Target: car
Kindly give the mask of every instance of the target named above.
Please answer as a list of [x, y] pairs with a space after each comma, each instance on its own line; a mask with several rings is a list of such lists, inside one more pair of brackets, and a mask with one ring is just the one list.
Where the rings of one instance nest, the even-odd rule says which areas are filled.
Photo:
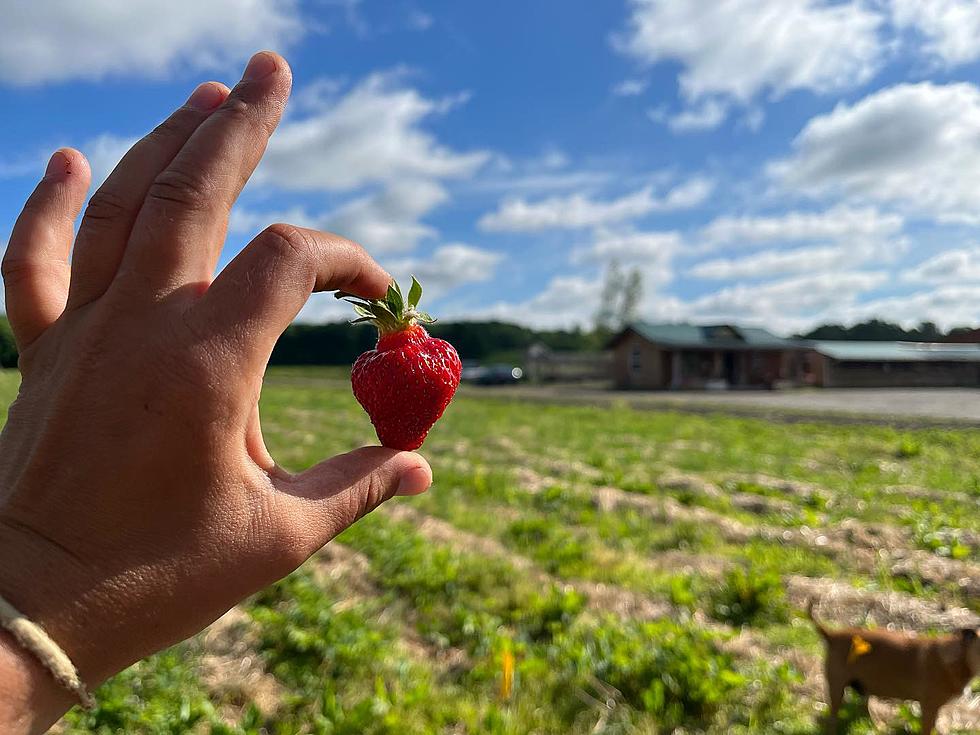
[[473, 365], [464, 367], [461, 374], [461, 381], [480, 385], [500, 385], [517, 383], [523, 379], [524, 373], [521, 367], [507, 364], [496, 364], [488, 366]]

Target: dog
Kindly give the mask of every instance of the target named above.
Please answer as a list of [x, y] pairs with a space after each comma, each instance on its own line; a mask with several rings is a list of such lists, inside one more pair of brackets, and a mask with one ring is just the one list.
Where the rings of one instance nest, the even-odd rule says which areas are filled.
[[923, 735], [932, 735], [940, 707], [962, 693], [973, 677], [980, 676], [980, 629], [966, 628], [951, 634], [935, 637], [921, 637], [897, 632], [846, 627], [834, 630], [827, 629], [814, 615], [814, 601], [810, 600], [807, 610], [808, 616], [826, 643], [827, 651], [825, 668], [829, 700], [828, 734], [837, 733], [838, 716], [846, 687], [851, 686], [859, 695], [918, 701], [921, 707]]

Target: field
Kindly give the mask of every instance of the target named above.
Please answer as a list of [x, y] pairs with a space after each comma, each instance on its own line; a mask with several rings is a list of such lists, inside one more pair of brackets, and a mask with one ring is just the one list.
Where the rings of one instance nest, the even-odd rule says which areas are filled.
[[[103, 687], [94, 713], [73, 712], [59, 726], [61, 732], [404, 734], [819, 733], [823, 703], [820, 642], [800, 610], [813, 597], [827, 622], [893, 625], [926, 632], [977, 623], [980, 602], [980, 431], [773, 423], [757, 419], [526, 403], [470, 394], [458, 398], [425, 445], [437, 482], [424, 497], [396, 499], [349, 530], [290, 577], [240, 605], [200, 636], [131, 668]], [[274, 457], [293, 470], [324, 457], [374, 440], [373, 431], [337, 371], [285, 369], [270, 370], [262, 403], [263, 428]], [[848, 707], [849, 733], [875, 732], [875, 721], [898, 733], [915, 720], [910, 707], [873, 703], [871, 721], [854, 700]], [[941, 725], [951, 732], [980, 732], [980, 700], [974, 692], [946, 708]], [[17, 379], [3, 375], [4, 406], [13, 395]]]

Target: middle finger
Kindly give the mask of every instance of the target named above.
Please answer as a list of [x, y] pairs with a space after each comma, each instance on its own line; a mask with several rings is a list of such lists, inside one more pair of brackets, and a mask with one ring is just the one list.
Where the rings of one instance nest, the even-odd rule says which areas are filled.
[[263, 154], [269, 138], [280, 120], [291, 86], [290, 69], [283, 58], [270, 52], [261, 52], [252, 57], [241, 80], [226, 100], [195, 132], [167, 168], [154, 181], [135, 223], [119, 275], [135, 272], [141, 285], [155, 294], [167, 293], [189, 283], [209, 283], [221, 251], [231, 208]]

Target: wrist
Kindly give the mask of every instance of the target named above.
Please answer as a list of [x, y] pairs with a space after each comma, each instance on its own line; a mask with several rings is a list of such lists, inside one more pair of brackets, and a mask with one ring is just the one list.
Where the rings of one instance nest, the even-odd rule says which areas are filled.
[[7, 631], [0, 629], [0, 691], [3, 695], [0, 699], [0, 732], [11, 735], [31, 735], [44, 732], [65, 712], [76, 702], [74, 696], [60, 685], [31, 652], [21, 647]]

